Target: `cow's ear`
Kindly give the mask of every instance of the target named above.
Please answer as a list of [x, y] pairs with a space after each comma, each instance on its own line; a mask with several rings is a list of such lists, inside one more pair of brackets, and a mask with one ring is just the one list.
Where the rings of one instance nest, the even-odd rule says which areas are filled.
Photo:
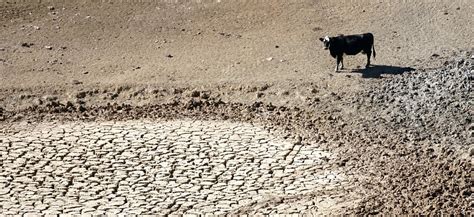
[[320, 41], [324, 41], [324, 38], [319, 38]]

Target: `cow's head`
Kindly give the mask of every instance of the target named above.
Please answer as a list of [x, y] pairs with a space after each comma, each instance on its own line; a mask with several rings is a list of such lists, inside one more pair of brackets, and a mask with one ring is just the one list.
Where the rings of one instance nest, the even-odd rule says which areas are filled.
[[319, 38], [320, 41], [323, 42], [324, 46], [323, 48], [326, 50], [330, 48], [331, 44], [331, 40], [329, 36], [325, 36], [324, 38]]

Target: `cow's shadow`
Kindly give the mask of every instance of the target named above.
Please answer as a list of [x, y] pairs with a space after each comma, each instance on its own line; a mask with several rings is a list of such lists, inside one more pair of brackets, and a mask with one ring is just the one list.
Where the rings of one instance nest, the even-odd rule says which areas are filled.
[[354, 69], [350, 72], [359, 73], [361, 73], [363, 78], [382, 78], [382, 75], [387, 74], [395, 75], [400, 74], [402, 74], [406, 72], [410, 72], [415, 70], [414, 68], [408, 67], [391, 66], [387, 65], [370, 65], [370, 67], [368, 68]]

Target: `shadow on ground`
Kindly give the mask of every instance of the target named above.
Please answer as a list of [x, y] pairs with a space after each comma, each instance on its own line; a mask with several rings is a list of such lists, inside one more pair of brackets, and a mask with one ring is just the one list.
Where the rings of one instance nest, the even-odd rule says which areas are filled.
[[352, 70], [352, 72], [359, 73], [361, 73], [363, 78], [382, 78], [383, 73], [384, 74], [389, 74], [393, 75], [402, 74], [406, 72], [410, 72], [415, 70], [414, 68], [408, 67], [391, 66], [387, 65], [372, 65], [368, 68], [360, 69], [356, 69]]

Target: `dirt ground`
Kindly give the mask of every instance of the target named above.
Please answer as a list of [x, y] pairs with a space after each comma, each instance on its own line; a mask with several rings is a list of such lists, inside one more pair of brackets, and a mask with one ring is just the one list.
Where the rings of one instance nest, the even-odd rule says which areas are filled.
[[[472, 208], [472, 185], [469, 181], [472, 160], [471, 121], [462, 119], [472, 113], [472, 96], [456, 98], [463, 105], [454, 108], [445, 115], [439, 110], [426, 112], [426, 118], [398, 122], [399, 117], [409, 116], [403, 109], [391, 114], [391, 100], [376, 100], [403, 89], [405, 84], [424, 84], [424, 79], [410, 80], [411, 70], [419, 73], [461, 63], [452, 57], [466, 51], [463, 58], [469, 60], [474, 44], [474, 4], [468, 0], [436, 1], [432, 0], [412, 1], [347, 1], [343, 0], [325, 1], [296, 0], [286, 1], [207, 0], [181, 1], [65, 1], [57, 0], [28, 2], [24, 1], [0, 0], [0, 121], [4, 132], [10, 131], [17, 122], [68, 121], [86, 120], [90, 121], [153, 118], [175, 119], [180, 118], [234, 120], [263, 123], [287, 131], [289, 139], [301, 134], [307, 141], [319, 141], [322, 147], [340, 155], [342, 160], [328, 162], [346, 173], [357, 174], [358, 179], [350, 181], [362, 187], [351, 191], [358, 195], [357, 203], [325, 213], [464, 213]], [[346, 71], [334, 73], [335, 60], [322, 47], [319, 36], [371, 32], [375, 35], [376, 59], [372, 70], [360, 70], [365, 64], [365, 55], [349, 56], [344, 59]], [[234, 213], [248, 213], [298, 199], [286, 198], [241, 208]], [[395, 101], [400, 108], [408, 107], [401, 93]], [[434, 161], [429, 148], [435, 144], [438, 159]], [[442, 187], [443, 182], [458, 182], [456, 186]], [[472, 65], [466, 65], [462, 67], [472, 74]], [[454, 150], [441, 148], [459, 144]], [[460, 196], [445, 196], [456, 191]], [[426, 132], [433, 132], [435, 136], [425, 136]], [[423, 123], [417, 128], [409, 124]], [[451, 118], [450, 124], [440, 123]], [[306, 195], [300, 200], [306, 200], [312, 195]], [[461, 130], [456, 135], [450, 131]]]
[[[221, 98], [237, 101], [250, 102], [257, 98], [252, 89], [262, 87], [269, 93], [259, 94], [262, 100], [278, 104], [301, 104], [307, 95], [323, 95], [329, 92], [352, 92], [377, 82], [358, 73], [345, 73], [337, 74], [333, 72], [335, 62], [323, 48], [317, 38], [329, 35], [371, 32], [375, 35], [375, 46], [377, 53], [376, 65], [393, 66], [380, 73], [385, 77], [401, 71], [398, 67], [428, 68], [443, 64], [439, 59], [474, 44], [473, 27], [473, 5], [468, 1], [350, 1], [228, 1], [201, 1], [119, 1], [41, 1], [34, 3], [1, 1], [0, 81], [1, 93], [0, 102], [10, 109], [21, 106], [24, 100], [15, 98], [23, 94], [29, 99], [46, 95], [54, 95], [65, 100], [82, 90], [97, 90], [110, 93], [112, 88], [128, 89], [132, 96], [120, 97], [112, 101], [122, 100], [133, 104], [149, 102], [155, 103], [166, 98], [147, 99], [133, 96], [133, 92], [152, 92], [156, 89], [174, 88], [212, 90], [225, 89], [227, 93]], [[364, 66], [364, 56], [360, 55], [344, 60], [349, 70]]]

